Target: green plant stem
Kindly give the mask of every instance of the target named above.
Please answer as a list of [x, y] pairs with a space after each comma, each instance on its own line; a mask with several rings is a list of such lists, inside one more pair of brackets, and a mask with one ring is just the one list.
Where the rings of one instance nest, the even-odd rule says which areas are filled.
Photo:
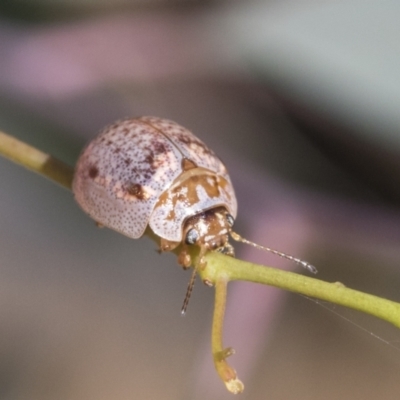
[[71, 186], [73, 177], [73, 168], [59, 160], [15, 138], [0, 131], [0, 154], [12, 161], [23, 166], [28, 169], [46, 177], [66, 188], [71, 190]]
[[278, 269], [259, 265], [232, 258], [215, 252], [209, 253], [205, 256], [207, 263], [206, 267], [200, 273], [202, 279], [207, 282], [215, 285], [222, 277], [228, 281], [239, 280], [265, 284], [298, 293], [307, 296], [330, 302], [364, 312], [387, 321], [400, 328], [400, 304], [389, 300], [348, 288], [339, 282], [329, 283], [317, 279]]
[[226, 302], [227, 288], [228, 281], [222, 277], [215, 282], [215, 300], [213, 321], [212, 328], [212, 351], [214, 363], [217, 372], [229, 391], [235, 394], [241, 393], [244, 389], [244, 385], [237, 377], [236, 371], [227, 363], [226, 358], [235, 353], [232, 348], [223, 348], [223, 326]]

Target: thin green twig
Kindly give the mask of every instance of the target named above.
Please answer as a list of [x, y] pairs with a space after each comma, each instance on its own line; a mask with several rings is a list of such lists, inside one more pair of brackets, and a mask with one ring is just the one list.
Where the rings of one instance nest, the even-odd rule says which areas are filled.
[[71, 189], [73, 174], [73, 168], [59, 160], [11, 136], [0, 131], [0, 155], [16, 163], [21, 165], [30, 170], [48, 178], [62, 186], [68, 189]]
[[216, 370], [230, 392], [236, 394], [241, 393], [244, 389], [244, 385], [237, 377], [236, 371], [227, 363], [226, 358], [234, 354], [234, 350], [231, 348], [223, 348], [223, 326], [226, 302], [227, 288], [228, 280], [221, 276], [215, 283], [215, 300], [213, 321], [212, 330], [212, 351], [214, 363]]
[[201, 278], [208, 283], [215, 284], [223, 277], [228, 281], [239, 280], [265, 284], [305, 295], [330, 302], [347, 307], [366, 313], [387, 321], [400, 328], [400, 304], [393, 301], [355, 290], [345, 287], [342, 283], [338, 282], [329, 283], [314, 278], [301, 275], [295, 273], [255, 264], [233, 258], [214, 252], [205, 255], [207, 264], [204, 270], [200, 272]]

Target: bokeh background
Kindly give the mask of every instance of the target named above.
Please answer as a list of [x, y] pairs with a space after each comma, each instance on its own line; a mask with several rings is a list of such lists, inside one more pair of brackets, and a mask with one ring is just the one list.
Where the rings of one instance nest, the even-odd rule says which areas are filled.
[[[154, 0], [9, 0], [0, 2], [0, 129], [55, 155], [73, 165], [83, 145], [105, 125], [125, 116], [152, 115], [172, 119], [192, 130], [220, 155], [228, 167], [240, 203], [236, 230], [250, 239], [307, 260], [319, 268], [319, 277], [400, 302], [400, 50], [400, 5], [397, 1], [323, 0], [204, 1]], [[198, 282], [185, 318], [179, 314], [190, 273], [180, 270], [173, 255], [158, 255], [150, 239], [132, 240], [107, 229], [100, 229], [76, 206], [71, 193], [7, 161], [0, 158], [0, 399], [14, 400], [27, 399], [165, 399], [231, 399], [214, 371], [209, 345], [214, 291]], [[247, 386], [241, 399], [399, 399], [400, 333], [387, 324], [367, 316], [260, 285], [237, 283], [230, 285], [224, 344], [238, 351], [230, 360]], [[285, 260], [238, 245], [237, 254], [240, 258], [287, 269], [299, 269]]]

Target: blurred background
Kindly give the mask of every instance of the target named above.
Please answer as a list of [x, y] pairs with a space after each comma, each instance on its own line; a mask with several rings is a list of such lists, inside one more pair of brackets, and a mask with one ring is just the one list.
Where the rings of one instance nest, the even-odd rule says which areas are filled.
[[[126, 116], [153, 115], [175, 120], [203, 139], [225, 161], [236, 189], [239, 205], [236, 230], [247, 238], [304, 259], [317, 266], [320, 278], [400, 302], [400, 267], [400, 51], [400, 4], [396, 1], [229, 0], [113, 0], [10, 0], [0, 2], [0, 129], [50, 153], [72, 165], [84, 145], [105, 125]], [[210, 346], [213, 290], [197, 282], [185, 319], [179, 314], [190, 273], [181, 271], [173, 254], [158, 255], [150, 239], [132, 240], [107, 229], [100, 229], [77, 207], [70, 192], [5, 160], [0, 158], [0, 399], [165, 399], [231, 399], [213, 368]], [[237, 354], [230, 359], [246, 387], [241, 399], [397, 399], [400, 388], [400, 332], [386, 323], [335, 306], [321, 305], [297, 295], [261, 285], [235, 283], [230, 285], [224, 344], [236, 348]], [[237, 245], [237, 257], [289, 270], [298, 268], [284, 260]]]

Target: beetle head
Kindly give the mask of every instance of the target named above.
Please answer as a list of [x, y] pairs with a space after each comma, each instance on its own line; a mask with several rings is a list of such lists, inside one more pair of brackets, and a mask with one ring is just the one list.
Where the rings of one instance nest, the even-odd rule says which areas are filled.
[[230, 255], [233, 255], [233, 248], [228, 244], [229, 234], [234, 222], [233, 217], [228, 212], [225, 207], [217, 207], [197, 214], [187, 219], [184, 224], [183, 229], [183, 237], [186, 244], [199, 246], [202, 250], [217, 250]]

